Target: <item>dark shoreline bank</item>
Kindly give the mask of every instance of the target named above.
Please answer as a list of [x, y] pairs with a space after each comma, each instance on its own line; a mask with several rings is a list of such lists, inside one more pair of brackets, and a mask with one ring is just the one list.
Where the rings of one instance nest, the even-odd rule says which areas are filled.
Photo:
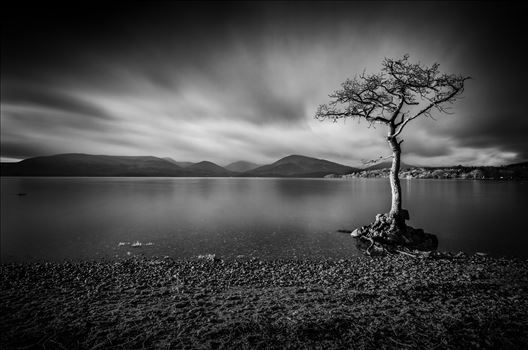
[[211, 261], [202, 259], [182, 260], [134, 258], [116, 260], [52, 263], [1, 264], [0, 348], [7, 349], [31, 346], [53, 348], [299, 348], [494, 348], [520, 349], [528, 346], [528, 261], [474, 256], [461, 259], [412, 259], [401, 255], [372, 259], [363, 257], [344, 260], [245, 260]]

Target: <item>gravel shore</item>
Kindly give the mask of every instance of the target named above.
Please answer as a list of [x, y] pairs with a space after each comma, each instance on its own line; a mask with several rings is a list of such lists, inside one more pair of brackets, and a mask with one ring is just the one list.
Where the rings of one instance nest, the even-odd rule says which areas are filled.
[[528, 349], [528, 261], [477, 257], [453, 259], [414, 259], [403, 256], [373, 258], [362, 257], [346, 260], [273, 260], [239, 259], [227, 261], [130, 258], [125, 260], [52, 263], [1, 264], [0, 299], [0, 348], [36, 347], [52, 349], [155, 348], [311, 348], [329, 349], [336, 348], [372, 349], [385, 348], [410, 349], [457, 348]]

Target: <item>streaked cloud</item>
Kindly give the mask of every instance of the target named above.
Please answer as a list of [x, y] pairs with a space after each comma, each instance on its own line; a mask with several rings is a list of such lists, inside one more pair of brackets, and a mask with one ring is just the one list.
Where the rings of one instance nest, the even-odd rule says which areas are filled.
[[[526, 73], [515, 66], [521, 62], [516, 43], [527, 36], [515, 19], [518, 15], [516, 6], [482, 3], [312, 3], [197, 4], [153, 6], [132, 4], [129, 12], [112, 9], [89, 20], [90, 12], [79, 22], [59, 18], [56, 25], [38, 32], [41, 19], [20, 33], [8, 30], [3, 33], [2, 48], [1, 157], [16, 159], [54, 153], [77, 152], [97, 154], [170, 156], [174, 159], [196, 161], [206, 159], [223, 164], [242, 159], [264, 164], [290, 154], [302, 154], [354, 165], [389, 153], [384, 130], [350, 120], [334, 124], [313, 120], [317, 105], [328, 101], [328, 96], [345, 79], [363, 71], [377, 72], [384, 57], [397, 57], [407, 53], [426, 64], [438, 61], [447, 72], [471, 75], [464, 98], [453, 105], [453, 116], [439, 116], [437, 121], [423, 120], [410, 125], [404, 135], [405, 162], [424, 165], [465, 164], [503, 164], [528, 158], [526, 135], [528, 127], [520, 101]], [[487, 27], [489, 17], [502, 25], [494, 30]], [[101, 27], [93, 25], [100, 15]], [[24, 48], [17, 43], [23, 39], [27, 44]], [[38, 12], [28, 17], [38, 20]], [[480, 16], [467, 17], [476, 11]], [[41, 43], [49, 38], [48, 46]]]

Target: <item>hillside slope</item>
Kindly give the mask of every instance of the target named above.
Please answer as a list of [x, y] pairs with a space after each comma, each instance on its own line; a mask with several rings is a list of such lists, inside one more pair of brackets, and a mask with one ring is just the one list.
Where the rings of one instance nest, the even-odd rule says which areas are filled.
[[260, 166], [256, 164], [251, 162], [245, 161], [238, 161], [236, 162], [230, 163], [229, 165], [225, 166], [225, 169], [235, 172], [243, 172], [250, 171], [259, 167]]
[[329, 174], [345, 174], [356, 170], [358, 169], [325, 160], [298, 155], [290, 155], [279, 160], [271, 164], [262, 166], [244, 173], [244, 176], [267, 177], [322, 177]]
[[159, 158], [151, 156], [115, 156], [99, 155], [77, 154], [60, 154], [58, 155], [30, 158], [10, 165], [6, 167], [2, 164], [2, 175], [21, 176], [187, 176], [187, 172], [176, 165]]

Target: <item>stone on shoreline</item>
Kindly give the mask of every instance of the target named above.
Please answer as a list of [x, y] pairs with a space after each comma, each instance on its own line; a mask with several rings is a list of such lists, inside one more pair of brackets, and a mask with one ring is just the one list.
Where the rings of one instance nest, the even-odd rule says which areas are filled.
[[361, 233], [359, 229], [356, 229], [351, 232], [351, 236], [356, 238], [357, 237], [361, 236]]
[[419, 228], [414, 228], [405, 224], [405, 222], [409, 217], [408, 211], [404, 210], [403, 216], [399, 221], [389, 214], [377, 214], [374, 222], [354, 230], [350, 235], [358, 239], [358, 248], [364, 251], [368, 255], [382, 255], [388, 252], [394, 252], [401, 249], [408, 249], [422, 251], [431, 251], [436, 249], [438, 245], [438, 240], [436, 235], [424, 232], [424, 230]]
[[200, 259], [201, 259], [214, 262], [221, 261], [221, 259], [214, 254], [204, 254], [202, 255], [198, 255], [197, 258]]

